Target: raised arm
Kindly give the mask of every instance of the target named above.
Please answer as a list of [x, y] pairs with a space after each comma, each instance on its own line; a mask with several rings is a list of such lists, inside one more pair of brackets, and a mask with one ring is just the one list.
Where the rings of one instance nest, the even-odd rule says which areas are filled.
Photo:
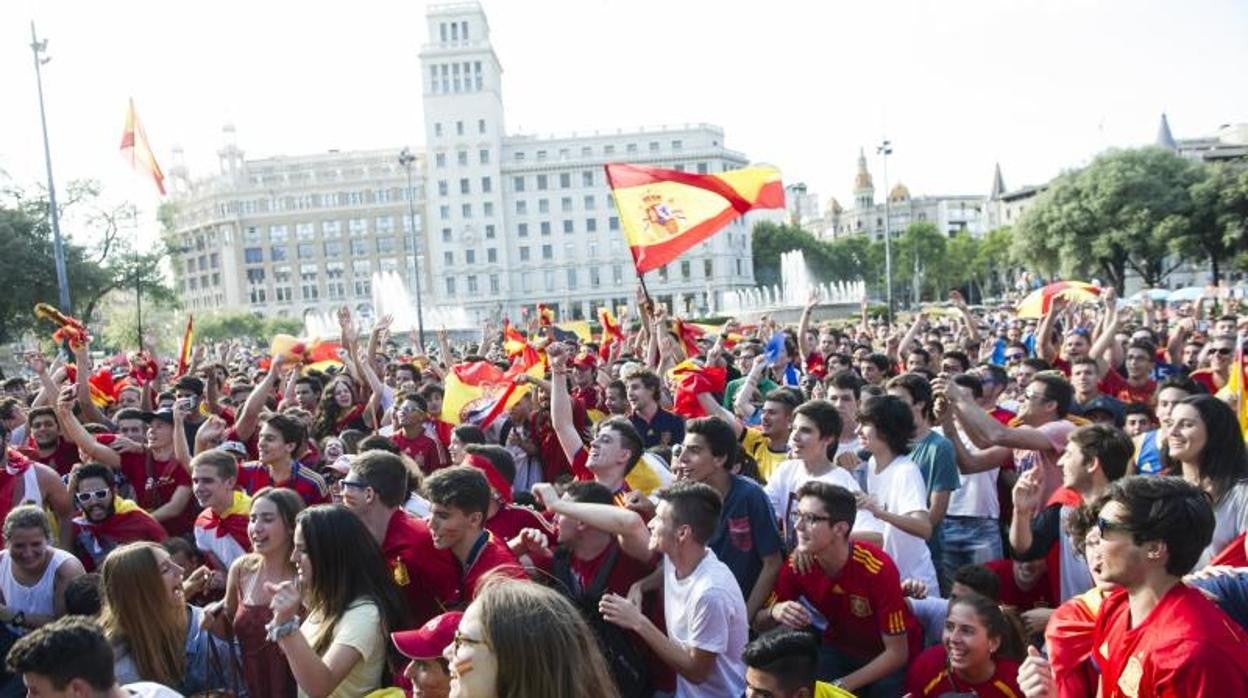
[[980, 342], [980, 336], [975, 318], [970, 311], [965, 299], [959, 291], [954, 290], [949, 293], [949, 300], [958, 311], [966, 329], [968, 337], [968, 340], [977, 344]]
[[900, 341], [895, 346], [887, 345], [887, 353], [888, 357], [894, 364], [902, 362], [902, 358], [908, 351], [926, 318], [923, 311], [919, 311]]
[[1099, 371], [1103, 376], [1108, 366], [1104, 356], [1107, 350], [1113, 345], [1119, 324], [1119, 315], [1117, 311], [1117, 302], [1116, 289], [1112, 286], [1103, 291], [1102, 298], [1105, 315], [1100, 333], [1095, 339], [1090, 350], [1089, 355], [1097, 361]]
[[806, 359], [813, 349], [809, 344], [807, 337], [809, 329], [810, 320], [813, 310], [819, 301], [819, 293], [817, 289], [812, 289], [810, 296], [804, 308], [799, 321], [798, 330], [798, 349], [804, 366]]
[[77, 369], [75, 381], [76, 385], [79, 410], [86, 422], [109, 424], [110, 422], [100, 411], [91, 399], [89, 377], [92, 367], [88, 343], [84, 342], [77, 344], [72, 344], [71, 348], [74, 352]]
[[568, 348], [560, 343], [552, 343], [545, 348], [550, 364], [552, 375], [550, 383], [550, 401], [551, 423], [568, 462], [573, 462], [578, 452], [584, 447], [584, 443], [575, 423], [572, 400], [567, 387], [567, 378], [568, 374], [567, 359]]
[[1049, 311], [1044, 314], [1035, 334], [1035, 350], [1037, 357], [1052, 363], [1057, 356], [1057, 348], [1053, 339], [1053, 329], [1056, 317], [1066, 305], [1067, 300], [1059, 296], [1052, 299]]
[[87, 432], [73, 412], [72, 407], [75, 397], [71, 394], [67, 394], [64, 399], [58, 400], [55, 404], [56, 415], [59, 426], [63, 435], [75, 443], [90, 459], [114, 469], [120, 467], [120, 455], [111, 448], [99, 443], [94, 436]]
[[967, 390], [950, 382], [946, 388], [946, 393], [954, 407], [956, 417], [970, 430], [974, 430], [984, 435], [986, 440], [996, 446], [1001, 446], [1014, 449], [1044, 451], [1053, 449], [1053, 444], [1045, 434], [1037, 429], [1025, 426], [1008, 427], [1000, 423], [974, 402]]
[[275, 354], [271, 360], [270, 366], [263, 380], [253, 388], [236, 419], [234, 429], [239, 439], [245, 442], [255, 433], [259, 417], [266, 405], [273, 388], [280, 376], [281, 370], [285, 363], [285, 357], [281, 354]]
[[599, 504], [575, 502], [560, 498], [554, 486], [549, 483], [538, 483], [533, 486], [533, 494], [545, 507], [547, 511], [581, 521], [594, 528], [618, 537], [622, 550], [631, 557], [644, 561], [653, 560], [653, 554], [649, 548], [650, 533], [641, 516], [632, 510], [611, 504]]

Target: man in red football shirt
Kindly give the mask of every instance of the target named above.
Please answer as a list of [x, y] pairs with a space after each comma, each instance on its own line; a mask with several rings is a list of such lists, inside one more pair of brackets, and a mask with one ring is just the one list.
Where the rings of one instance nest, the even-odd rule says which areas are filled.
[[1107, 597], [1097, 618], [1093, 641], [1093, 656], [1101, 671], [1101, 696], [1105, 698], [1158, 696], [1191, 698], [1248, 695], [1248, 637], [1218, 606], [1196, 589], [1182, 583], [1182, 576], [1190, 572], [1212, 536], [1215, 518], [1207, 496], [1201, 489], [1178, 478], [1158, 477], [1130, 477], [1111, 485], [1097, 522], [1101, 535], [1102, 573], [1104, 580], [1124, 587]]
[[22, 454], [33, 461], [45, 464], [53, 468], [62, 476], [67, 475], [79, 459], [78, 447], [70, 440], [63, 438], [57, 415], [53, 407], [43, 406], [30, 409], [27, 416], [28, 434], [27, 442], [19, 449]]
[[465, 447], [466, 456], [464, 464], [477, 468], [485, 474], [492, 491], [492, 495], [487, 512], [484, 527], [502, 541], [509, 542], [525, 528], [535, 528], [550, 537], [555, 531], [548, 521], [532, 509], [513, 504], [512, 482], [516, 476], [513, 455], [503, 447], [491, 444], [470, 444]]
[[803, 573], [792, 564], [784, 566], [777, 581], [772, 604], [758, 612], [753, 621], [760, 631], [779, 624], [794, 628], [812, 626], [823, 631], [823, 645], [820, 654], [819, 679], [834, 680], [834, 685], [861, 696], [895, 696], [901, 693], [908, 659], [917, 656], [922, 647], [922, 632], [903, 597], [898, 569], [881, 547], [848, 538], [857, 512], [855, 495], [844, 488], [821, 481], [808, 481], [797, 490], [797, 551], [813, 559], [813, 564]]
[[[479, 469], [469, 466], [454, 466], [437, 471], [426, 480], [424, 487], [430, 503], [429, 527], [432, 533], [434, 546], [440, 550], [450, 550], [460, 565], [460, 574], [457, 603], [465, 605], [474, 598], [478, 583], [487, 573], [493, 572], [520, 579], [528, 579], [515, 556], [507, 546], [507, 541], [500, 540], [483, 527], [491, 496], [491, 489], [485, 476]], [[350, 486], [344, 482], [344, 500]]]
[[449, 550], [436, 548], [428, 525], [420, 519], [406, 512], [402, 506], [408, 495], [408, 473], [400, 456], [380, 450], [369, 450], [354, 458], [348, 475], [340, 481], [343, 505], [357, 515], [380, 545], [393, 580], [405, 595], [415, 623], [421, 625], [455, 601], [460, 582], [460, 567]]
[[221, 449], [211, 449], [197, 455], [191, 462], [191, 480], [196, 500], [203, 509], [194, 521], [194, 541], [201, 555], [211, 562], [211, 574], [208, 584], [209, 589], [225, 590], [226, 575], [233, 561], [251, 551], [251, 542], [248, 536], [250, 509], [250, 497], [235, 488], [237, 479], [237, 463], [234, 455]]
[[289, 415], [271, 413], [262, 417], [258, 446], [260, 461], [245, 464], [239, 469], [238, 482], [239, 488], [251, 495], [263, 487], [284, 487], [296, 491], [310, 507], [328, 501], [328, 491], [324, 479], [316, 472], [302, 465], [296, 458], [306, 444], [306, 427], [301, 421]]
[[82, 515], [73, 520], [73, 551], [88, 572], [95, 571], [109, 553], [118, 546], [137, 541], [163, 542], [167, 536], [164, 528], [146, 512], [133, 502], [117, 496], [114, 481], [114, 474], [108, 467], [98, 464], [84, 464], [75, 469], [69, 485]]
[[436, 440], [427, 434], [426, 425], [428, 418], [428, 409], [426, 400], [415, 393], [400, 393], [396, 399], [394, 415], [395, 431], [390, 438], [402, 452], [412, 458], [425, 475], [450, 465], [448, 451]]

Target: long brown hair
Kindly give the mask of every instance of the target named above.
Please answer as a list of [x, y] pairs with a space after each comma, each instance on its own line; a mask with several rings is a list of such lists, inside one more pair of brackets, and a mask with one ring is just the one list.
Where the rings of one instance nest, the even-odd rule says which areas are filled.
[[948, 606], [949, 610], [958, 605], [968, 605], [986, 629], [987, 637], [999, 639], [998, 650], [992, 653], [993, 659], [1004, 658], [1021, 662], [1026, 656], [1025, 643], [1021, 620], [1011, 611], [1004, 610], [995, 601], [977, 593], [967, 593], [951, 599]]
[[[254, 508], [258, 501], [267, 500], [273, 503], [286, 529], [288, 538], [286, 548], [281, 558], [290, 573], [294, 573], [293, 563], [290, 562], [294, 545], [294, 531], [297, 517], [304, 507], [304, 500], [295, 492], [287, 488], [263, 487], [252, 496], [250, 508]], [[250, 551], [236, 562], [246, 570], [253, 573], [259, 571], [263, 562], [263, 556]]]
[[486, 642], [498, 661], [497, 697], [502, 698], [524, 698], [534, 696], [546, 698], [619, 698], [619, 693], [594, 635], [577, 609], [560, 593], [542, 585], [499, 577], [488, 577], [472, 603], [479, 607]]
[[101, 587], [104, 599], [100, 622], [109, 641], [127, 649], [142, 679], [170, 686], [180, 685], [186, 670], [187, 611], [185, 605], [171, 601], [160, 570], [156, 552], [161, 547], [151, 542], [137, 542], [121, 546], [110, 553], [101, 566]]
[[353, 405], [360, 403], [359, 395], [354, 384], [344, 376], [337, 376], [328, 383], [322, 391], [314, 427], [314, 437], [321, 438], [336, 434], [336, 422], [345, 409], [338, 405], [334, 397], [334, 391], [338, 384], [345, 384], [351, 393]]
[[[377, 605], [385, 635], [407, 627], [407, 608], [375, 540], [357, 516], [340, 505], [319, 505], [304, 510], [297, 516], [305, 551], [311, 561], [312, 577], [310, 588], [304, 590], [305, 601], [310, 612], [318, 613], [322, 619], [321, 633], [313, 640], [313, 649], [322, 655], [331, 645], [337, 624], [352, 604], [361, 599], [371, 600]], [[386, 642], [388, 650], [393, 650], [393, 643]], [[390, 659], [401, 661], [396, 652]]]

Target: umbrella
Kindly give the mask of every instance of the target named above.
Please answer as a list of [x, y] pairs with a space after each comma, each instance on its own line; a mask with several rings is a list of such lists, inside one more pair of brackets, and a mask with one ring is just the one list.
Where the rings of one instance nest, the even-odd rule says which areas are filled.
[[1039, 318], [1046, 314], [1050, 308], [1054, 298], [1061, 296], [1072, 301], [1082, 302], [1096, 299], [1100, 293], [1100, 289], [1088, 283], [1075, 281], [1057, 281], [1032, 292], [1020, 301], [1016, 308], [1016, 315], [1020, 318]]
[[1167, 299], [1169, 303], [1188, 301], [1194, 301], [1198, 300], [1204, 296], [1206, 292], [1205, 287], [1189, 286], [1174, 291], [1170, 293]]

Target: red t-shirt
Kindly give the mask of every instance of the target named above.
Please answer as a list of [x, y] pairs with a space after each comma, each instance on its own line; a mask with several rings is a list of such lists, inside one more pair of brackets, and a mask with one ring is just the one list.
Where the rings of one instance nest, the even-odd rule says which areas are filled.
[[244, 441], [239, 438], [237, 427], [231, 426], [225, 432], [225, 440], [230, 441], [241, 441], [246, 447], [248, 460], [255, 460], [259, 458], [258, 447], [258, 443], [259, 427], [255, 428], [248, 439]]
[[985, 567], [992, 571], [999, 579], [999, 598], [1000, 604], [1016, 607], [1020, 612], [1040, 608], [1052, 608], [1056, 605], [1050, 595], [1051, 587], [1047, 571], [1038, 578], [1034, 587], [1029, 591], [1024, 591], [1018, 586], [1012, 570], [1013, 562], [1007, 559], [984, 562]]
[[[136, 503], [150, 514], [169, 502], [179, 487], [191, 488], [190, 474], [182, 464], [174, 459], [158, 460], [147, 451], [140, 453], [120, 453], [120, 471], [133, 488]], [[170, 536], [180, 536], [192, 531], [199, 511], [194, 501], [190, 501], [180, 515], [161, 523]]]
[[1205, 387], [1209, 394], [1215, 394], [1219, 389], [1215, 381], [1215, 377], [1213, 371], [1209, 369], [1200, 369], [1190, 373], [1188, 377]]
[[980, 683], [970, 683], [956, 676], [951, 676], [948, 667], [946, 650], [943, 645], [936, 645], [926, 649], [915, 659], [909, 663], [906, 681], [906, 693], [914, 698], [938, 697], [951, 693], [962, 695], [972, 692], [980, 698], [1018, 698], [1024, 694], [1016, 682], [1020, 663], [1004, 658], [995, 659], [995, 671], [989, 679]]
[[450, 550], [440, 550], [435, 547], [427, 523], [399, 508], [392, 515], [381, 546], [382, 554], [391, 570], [392, 578], [407, 598], [412, 617], [412, 627], [418, 627], [445, 610], [456, 598], [460, 581], [460, 567]]
[[549, 521], [531, 509], [522, 506], [510, 505], [502, 505], [496, 513], [485, 522], [485, 528], [504, 543], [511, 540], [525, 528], [535, 528], [546, 534], [548, 538], [553, 536], [555, 531]]
[[1106, 375], [1098, 384], [1098, 391], [1115, 398], [1125, 403], [1134, 403], [1150, 405], [1155, 401], [1156, 381], [1149, 379], [1141, 386], [1133, 386], [1115, 370], [1109, 370]]
[[1132, 628], [1129, 598], [1126, 589], [1116, 591], [1105, 600], [1097, 620], [1093, 640], [1093, 656], [1101, 670], [1101, 698], [1142, 698], [1157, 697], [1190, 698], [1232, 696], [1248, 696], [1248, 639], [1241, 628], [1198, 590], [1179, 583], [1168, 591], [1140, 625]]
[[401, 432], [397, 432], [388, 438], [405, 454], [412, 458], [417, 464], [423, 473], [429, 474], [435, 471], [449, 466], [449, 456], [443, 448], [433, 439], [423, 433], [418, 434], [415, 438], [410, 438]]
[[1104, 600], [1105, 592], [1095, 587], [1090, 590], [1065, 602], [1054, 611], [1045, 629], [1044, 635], [1050, 662], [1057, 684], [1058, 696], [1095, 696], [1100, 674], [1090, 660], [1096, 619]]
[[804, 597], [827, 621], [827, 627], [823, 634], [823, 642], [861, 660], [869, 660], [884, 651], [882, 635], [907, 635], [910, 657], [916, 657], [922, 648], [922, 629], [903, 598], [898, 568], [882, 548], [866, 543], [852, 540], [849, 558], [837, 576], [829, 576], [816, 564], [805, 574], [800, 574], [790, 563], [782, 566], [770, 603], [799, 600]]
[[467, 562], [461, 564], [461, 575], [459, 587], [459, 601], [464, 607], [473, 600], [479, 583], [489, 573], [527, 581], [528, 576], [504, 541], [500, 540], [488, 531], [483, 531], [483, 537], [474, 548]]
[[22, 454], [33, 461], [47, 465], [56, 470], [59, 475], [66, 476], [80, 460], [78, 448], [74, 442], [59, 437], [57, 448], [48, 456], [40, 456], [39, 449], [32, 437], [28, 437], [26, 444], [19, 449]]
[[249, 462], [239, 468], [237, 483], [238, 488], [250, 495], [265, 487], [280, 487], [292, 489], [303, 498], [307, 507], [328, 502], [328, 489], [321, 475], [294, 460], [292, 464], [291, 476], [287, 481], [275, 482], [267, 466], [258, 462]]

